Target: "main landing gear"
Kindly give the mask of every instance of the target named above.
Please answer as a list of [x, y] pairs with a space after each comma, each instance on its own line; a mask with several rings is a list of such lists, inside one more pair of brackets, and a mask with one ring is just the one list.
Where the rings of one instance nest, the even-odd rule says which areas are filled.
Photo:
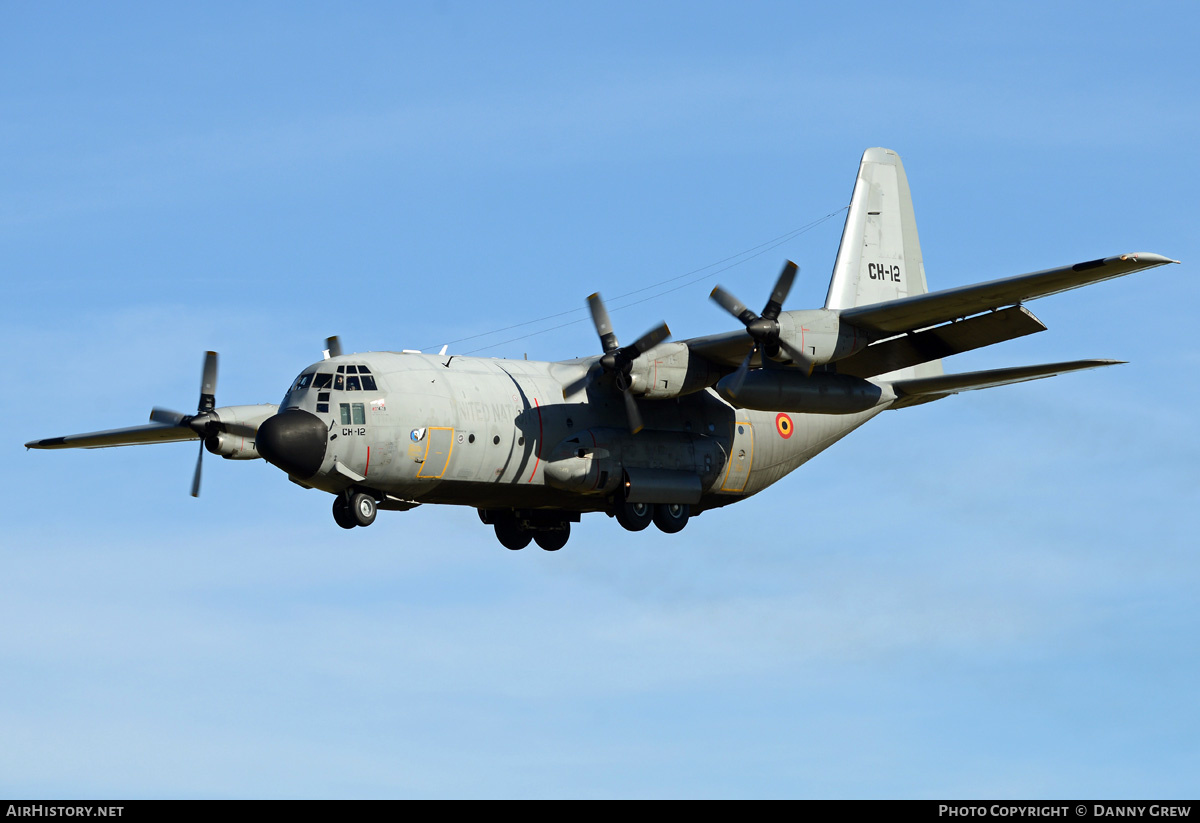
[[372, 496], [359, 492], [351, 492], [337, 495], [334, 500], [333, 507], [333, 514], [336, 524], [345, 529], [351, 529], [357, 526], [369, 526], [374, 522], [377, 512], [377, 505], [375, 500]]
[[657, 504], [626, 502], [617, 503], [614, 514], [620, 526], [630, 531], [642, 531], [652, 522], [664, 533], [673, 534], [682, 530], [687, 524], [690, 517], [690, 506], [686, 504]]
[[493, 525], [497, 539], [508, 550], [521, 550], [533, 542], [546, 551], [557, 551], [564, 547], [569, 540], [571, 522], [579, 522], [579, 513], [531, 510], [493, 510], [479, 509], [479, 515], [482, 522]]

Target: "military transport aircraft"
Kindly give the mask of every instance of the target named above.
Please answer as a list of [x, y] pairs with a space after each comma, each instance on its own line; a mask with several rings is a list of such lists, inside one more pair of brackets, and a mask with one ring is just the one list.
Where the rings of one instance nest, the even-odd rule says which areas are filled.
[[507, 549], [522, 549], [532, 541], [547, 551], [562, 549], [582, 512], [605, 512], [633, 532], [653, 524], [666, 533], [680, 532], [694, 516], [759, 493], [884, 410], [909, 407], [962, 392], [1114, 364], [1114, 360], [1086, 360], [944, 375], [941, 360], [947, 356], [1046, 330], [1023, 302], [1175, 261], [1150, 253], [1123, 254], [964, 287], [928, 292], [908, 182], [897, 153], [873, 147], [862, 158], [824, 308], [786, 312], [782, 308], [797, 269], [789, 261], [760, 314], [718, 286], [710, 297], [744, 326], [731, 332], [671, 343], [664, 323], [629, 345], [620, 346], [599, 294], [587, 299], [603, 352], [557, 363], [398, 352], [343, 353], [337, 338], [328, 338], [325, 358], [303, 369], [277, 405], [215, 407], [217, 355], [207, 352], [196, 414], [153, 409], [149, 425], [30, 441], [29, 449], [92, 448], [201, 439], [192, 492], [198, 495], [204, 449], [230, 459], [266, 459], [300, 486], [333, 494], [333, 518], [343, 529], [372, 525], [378, 510], [406, 510], [425, 503], [473, 506]]

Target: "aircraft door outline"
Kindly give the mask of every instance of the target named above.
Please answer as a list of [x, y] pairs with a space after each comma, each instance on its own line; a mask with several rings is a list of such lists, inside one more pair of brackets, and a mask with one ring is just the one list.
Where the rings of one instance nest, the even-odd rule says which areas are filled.
[[453, 450], [455, 429], [451, 427], [428, 427], [425, 434], [426, 450], [416, 476], [423, 479], [441, 479], [445, 473]]
[[754, 442], [753, 430], [750, 422], [747, 420], [731, 422], [730, 452], [728, 456], [725, 476], [722, 481], [721, 491], [739, 493], [744, 491], [753, 460]]

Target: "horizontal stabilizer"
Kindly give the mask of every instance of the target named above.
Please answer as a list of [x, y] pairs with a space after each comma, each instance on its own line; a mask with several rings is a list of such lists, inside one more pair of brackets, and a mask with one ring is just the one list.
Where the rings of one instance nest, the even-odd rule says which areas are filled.
[[1133, 253], [966, 286], [910, 296], [888, 301], [842, 309], [841, 319], [860, 329], [882, 335], [903, 333], [1058, 293], [1145, 269], [1178, 262], [1162, 255], [1147, 253]]
[[958, 392], [994, 387], [1049, 377], [1070, 372], [1121, 364], [1126, 361], [1094, 359], [953, 374], [948, 374], [935, 377], [896, 381], [890, 385], [898, 398], [890, 408], [903, 408], [940, 399]]
[[152, 423], [132, 427], [30, 441], [25, 444], [26, 448], [47, 449], [80, 448], [98, 448], [196, 440], [200, 439], [196, 432], [184, 426]]

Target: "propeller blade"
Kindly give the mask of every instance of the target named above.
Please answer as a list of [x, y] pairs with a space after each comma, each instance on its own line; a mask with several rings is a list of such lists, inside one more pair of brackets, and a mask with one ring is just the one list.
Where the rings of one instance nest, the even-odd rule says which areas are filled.
[[212, 351], [206, 352], [203, 366], [201, 392], [198, 407], [199, 412], [211, 411], [215, 406], [215, 392], [217, 381], [217, 353]]
[[629, 426], [631, 434], [637, 434], [645, 427], [636, 402], [631, 392], [628, 389], [622, 392], [624, 398]]
[[670, 330], [666, 323], [663, 323], [646, 333], [633, 344], [627, 348], [636, 352], [635, 356], [643, 354], [668, 338], [671, 334]]
[[203, 439], [201, 442], [191, 489], [191, 496], [195, 498], [199, 496], [203, 455], [205, 450]]
[[710, 298], [716, 302], [728, 312], [737, 318], [745, 325], [759, 318], [734, 296], [717, 285], [710, 294]]
[[767, 304], [762, 313], [762, 317], [776, 321], [782, 309], [782, 305], [791, 289], [798, 268], [796, 264], [789, 260], [784, 267]]
[[805, 369], [807, 373], [810, 377], [815, 366], [815, 361], [802, 351], [781, 339], [777, 343], [791, 358], [797, 365]]
[[608, 353], [619, 348], [619, 344], [606, 309], [598, 292], [588, 296], [588, 303], [595, 328], [600, 338], [604, 353]]
[[171, 410], [159, 407], [154, 407], [150, 414], [150, 421], [152, 422], [176, 426], [183, 426], [186, 418], [184, 414]]
[[564, 386], [563, 393], [564, 399], [585, 389], [590, 382], [592, 374], [590, 370], [578, 379]]
[[337, 335], [326, 338], [325, 342], [326, 348], [330, 357], [340, 357], [343, 353], [339, 337]]

